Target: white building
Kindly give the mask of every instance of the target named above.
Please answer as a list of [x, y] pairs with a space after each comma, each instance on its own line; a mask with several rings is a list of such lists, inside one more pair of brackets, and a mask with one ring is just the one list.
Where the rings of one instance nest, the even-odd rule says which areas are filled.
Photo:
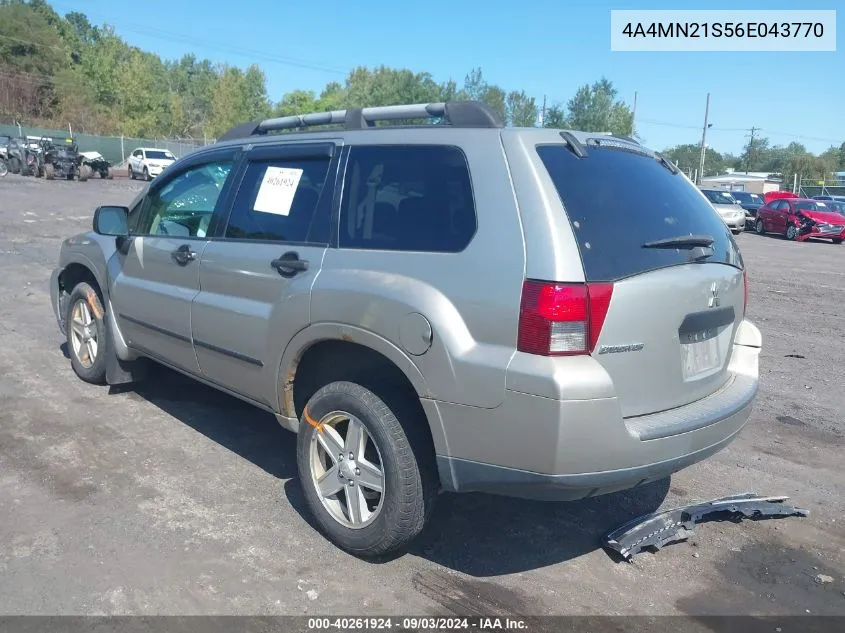
[[779, 190], [782, 183], [782, 177], [766, 172], [735, 172], [729, 169], [727, 174], [712, 176], [706, 176], [701, 179], [700, 187], [706, 188], [742, 191], [760, 194]]

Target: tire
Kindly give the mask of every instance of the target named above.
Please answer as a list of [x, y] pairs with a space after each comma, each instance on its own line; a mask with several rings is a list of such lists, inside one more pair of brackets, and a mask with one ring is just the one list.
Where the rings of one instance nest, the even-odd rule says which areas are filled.
[[14, 174], [21, 174], [21, 165], [20, 161], [16, 158], [11, 158], [9, 162], [9, 170]]
[[92, 173], [91, 167], [87, 165], [82, 165], [79, 170], [79, 174], [78, 178], [80, 182], [86, 182], [90, 177]]
[[53, 180], [54, 178], [54, 166], [51, 164], [46, 164], [44, 167], [44, 175], [47, 180]]
[[128, 176], [131, 180], [135, 180], [135, 174], [130, 164], [128, 167]]
[[[297, 441], [298, 470], [306, 501], [322, 533], [336, 546], [363, 559], [401, 551], [422, 532], [437, 496], [438, 487], [433, 449], [420, 433], [427, 421], [413, 418], [412, 408], [403, 406], [402, 394], [387, 396], [391, 406], [371, 391], [355, 383], [340, 381], [325, 385], [313, 395], [303, 410]], [[345, 443], [351, 424], [363, 428], [364, 450], [356, 449], [357, 459], [349, 460], [351, 446]], [[323, 474], [337, 491], [324, 496], [319, 491], [317, 481]], [[363, 510], [355, 517], [347, 508], [350, 491]], [[382, 493], [370, 487], [373, 482], [380, 482]], [[328, 457], [328, 448], [333, 448], [332, 457]]]
[[839, 245], [842, 244], [843, 240], [842, 238], [835, 238], [832, 240], [833, 244]]
[[143, 180], [146, 181], [150, 181], [151, 177], [147, 168], [148, 167], [144, 167], [143, 172]]
[[111, 180], [114, 178], [114, 174], [112, 168], [108, 167], [105, 172], [105, 178]]
[[73, 288], [67, 303], [66, 324], [67, 344], [73, 370], [80, 379], [91, 384], [105, 384], [107, 351], [108, 347], [108, 333], [104, 318], [104, 311], [101, 300], [94, 289], [88, 283], [82, 282]]
[[757, 219], [755, 223], [755, 232], [759, 235], [763, 235], [765, 232], [764, 224], [762, 219]]
[[785, 236], [784, 234], [785, 239], [790, 241], [794, 241], [798, 234], [797, 228], [793, 224], [789, 224], [786, 229]]
[[8, 165], [4, 159], [0, 159], [0, 177], [5, 177], [9, 172]]
[[70, 173], [66, 175], [66, 179], [70, 181], [74, 180], [74, 174], [72, 173]]

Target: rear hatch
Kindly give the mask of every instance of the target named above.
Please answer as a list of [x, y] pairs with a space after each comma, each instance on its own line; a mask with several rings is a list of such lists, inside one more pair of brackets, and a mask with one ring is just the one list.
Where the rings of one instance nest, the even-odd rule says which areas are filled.
[[733, 237], [699, 190], [672, 166], [638, 145], [607, 140], [598, 145], [587, 142], [581, 158], [566, 143], [538, 145], [537, 151], [558, 192], [578, 244], [587, 284], [613, 284], [612, 295], [603, 324], [590, 323], [601, 330], [591, 354], [611, 376], [625, 417], [647, 414], [682, 406], [713, 393], [726, 383], [734, 333], [745, 314], [745, 283], [742, 259]]

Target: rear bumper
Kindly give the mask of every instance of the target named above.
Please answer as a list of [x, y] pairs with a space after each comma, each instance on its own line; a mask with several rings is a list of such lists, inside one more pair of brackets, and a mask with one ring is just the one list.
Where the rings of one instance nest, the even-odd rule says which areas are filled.
[[438, 456], [440, 476], [445, 489], [458, 492], [481, 491], [523, 497], [549, 499], [577, 499], [626, 489], [663, 478], [714, 454], [733, 440], [749, 418], [758, 386], [759, 329], [745, 320], [738, 331], [729, 368], [730, 378], [717, 392], [685, 406], [655, 414], [624, 419], [616, 397], [572, 400], [561, 400], [509, 391], [503, 405], [492, 410], [436, 403], [445, 433], [448, 452]]

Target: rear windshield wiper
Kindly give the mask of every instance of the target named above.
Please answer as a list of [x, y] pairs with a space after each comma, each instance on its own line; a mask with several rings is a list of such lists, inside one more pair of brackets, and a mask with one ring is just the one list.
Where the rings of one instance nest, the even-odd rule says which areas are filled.
[[707, 247], [711, 247], [715, 241], [712, 236], [704, 235], [683, 235], [681, 236], [673, 237], [647, 242], [641, 246], [644, 248], [684, 248]]

